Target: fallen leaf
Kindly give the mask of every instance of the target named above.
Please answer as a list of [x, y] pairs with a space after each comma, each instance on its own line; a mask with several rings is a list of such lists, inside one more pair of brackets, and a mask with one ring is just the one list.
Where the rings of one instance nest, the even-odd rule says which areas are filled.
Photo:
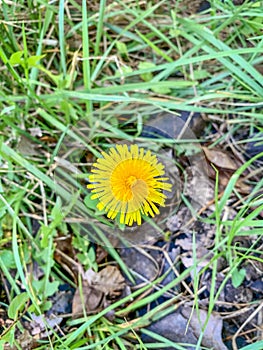
[[217, 168], [222, 169], [230, 170], [234, 172], [235, 171], [242, 165], [240, 161], [236, 159], [228, 152], [224, 151], [214, 148], [210, 149], [206, 147], [202, 147], [203, 150], [208, 161], [209, 162], [214, 164]]
[[[192, 204], [196, 210], [198, 210], [209, 202], [214, 198], [214, 185], [212, 180], [208, 177], [209, 173], [208, 166], [206, 166], [206, 159], [202, 160], [202, 156], [191, 159], [191, 165], [185, 169], [185, 173], [187, 180], [184, 187], [184, 195], [192, 199]], [[200, 162], [199, 157], [201, 160]]]
[[[224, 344], [222, 340], [222, 331], [223, 323], [222, 319], [219, 315], [211, 314], [207, 323], [202, 340], [202, 345], [208, 348], [211, 348], [215, 350], [227, 350], [227, 348]], [[198, 339], [202, 332], [202, 328], [206, 321], [207, 317], [207, 312], [201, 309], [197, 312], [195, 309], [193, 312], [192, 308], [187, 306], [182, 308], [181, 312], [184, 317], [188, 320], [190, 320], [189, 326]]]
[[29, 332], [28, 330], [23, 330], [23, 333], [22, 333], [18, 335], [16, 334], [16, 345], [12, 346], [8, 343], [4, 344], [4, 350], [17, 350], [18, 348], [17, 346], [20, 346], [18, 347], [24, 350], [29, 350], [34, 349], [37, 347], [37, 343], [36, 341]]
[[121, 274], [117, 267], [108, 265], [108, 266], [97, 273], [89, 274], [90, 269], [85, 273], [85, 277], [86, 277], [88, 282], [93, 288], [103, 292], [105, 295], [111, 297], [109, 298], [114, 298], [120, 295], [125, 285], [125, 281], [123, 276]]
[[85, 312], [89, 314], [98, 311], [103, 308], [103, 293], [95, 289], [88, 285], [87, 281], [83, 280], [81, 288], [77, 288], [77, 289], [73, 298], [72, 309], [73, 318], [83, 314], [85, 309]]
[[[177, 343], [182, 343], [193, 344], [193, 345], [197, 343], [197, 338], [190, 328], [187, 328], [187, 321], [178, 309], [176, 312], [170, 314], [165, 316], [157, 321], [154, 322], [149, 326], [146, 329], [171, 341]], [[155, 343], [156, 339], [148, 335], [142, 334], [142, 341], [145, 343]], [[192, 346], [191, 347], [187, 346], [186, 350], [192, 350], [196, 347]], [[164, 349], [170, 350], [174, 349], [174, 347], [168, 347]]]
[[37, 148], [38, 146], [37, 144], [24, 135], [21, 135], [20, 140], [19, 138], [18, 146], [17, 148], [20, 153], [25, 156], [30, 156], [39, 155], [39, 149]]
[[[210, 165], [208, 168], [208, 174], [211, 179], [216, 179], [216, 173], [214, 169], [211, 165], [211, 163], [216, 167], [219, 173], [219, 183], [220, 191], [223, 191], [227, 185], [230, 179], [233, 174], [242, 164], [240, 160], [234, 157], [232, 153], [214, 148], [210, 149], [206, 147], [202, 147], [206, 157], [207, 161]], [[236, 187], [238, 191], [244, 194], [248, 194], [251, 190], [251, 186], [246, 184], [242, 176], [236, 181]], [[246, 171], [243, 173], [246, 174]]]
[[131, 248], [127, 248], [119, 249], [119, 253], [121, 258], [127, 267], [130, 269], [131, 273], [134, 273], [134, 278], [137, 285], [146, 281], [147, 283], [154, 280], [158, 276], [160, 267], [159, 266], [157, 259], [152, 258], [151, 254], [142, 250], [138, 247], [133, 247]]
[[[187, 343], [188, 345], [186, 349], [191, 350], [196, 349], [196, 345], [202, 332], [202, 327], [205, 323], [207, 315], [207, 312], [203, 310], [199, 310], [198, 313], [189, 306], [181, 307], [175, 312], [165, 316], [152, 324], [146, 328], [148, 330], [166, 338], [176, 343]], [[221, 317], [216, 315], [211, 314], [208, 321], [202, 340], [201, 345], [210, 349], [217, 350], [227, 350], [227, 348], [224, 344], [221, 337], [223, 323]], [[142, 339], [145, 342], [150, 342], [152, 343], [156, 341], [153, 337], [143, 334]], [[168, 350], [175, 348], [173, 347], [167, 347]]]
[[121, 274], [117, 267], [108, 265], [98, 273], [90, 269], [85, 272], [81, 288], [77, 288], [73, 300], [72, 308], [72, 312], [74, 316], [79, 316], [79, 314], [83, 314], [84, 308], [86, 313], [94, 313], [106, 307], [119, 296], [120, 296], [125, 287], [125, 279]]
[[[30, 334], [36, 338], [41, 338], [46, 337], [51, 334], [52, 334], [52, 330], [56, 329], [58, 325], [62, 322], [63, 318], [53, 315], [52, 314], [49, 318], [45, 315], [35, 315], [33, 312], [31, 316], [32, 319], [30, 323], [26, 321], [26, 327], [30, 332]], [[47, 331], [47, 325], [49, 329]]]

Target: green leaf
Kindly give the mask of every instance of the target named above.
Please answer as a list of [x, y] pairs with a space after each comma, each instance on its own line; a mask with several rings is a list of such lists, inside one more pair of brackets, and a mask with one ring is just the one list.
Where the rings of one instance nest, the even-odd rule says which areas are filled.
[[[55, 205], [52, 209], [51, 214], [52, 219], [53, 219], [52, 223], [53, 223], [52, 227], [54, 227], [58, 225], [62, 222], [64, 216], [62, 212], [62, 203], [60, 198], [58, 197]], [[54, 223], [55, 221], [55, 225]]]
[[92, 264], [96, 263], [96, 253], [93, 247], [92, 246], [88, 249], [88, 253], [89, 259], [92, 263]]
[[45, 292], [45, 297], [47, 297], [51, 296], [57, 292], [58, 290], [59, 285], [59, 281], [55, 281], [47, 283], [46, 289]]
[[[138, 67], [139, 69], [140, 70], [152, 68], [156, 67], [156, 65], [154, 63], [150, 62], [140, 62]], [[148, 82], [152, 80], [153, 76], [154, 75], [150, 72], [146, 72], [148, 73], [144, 73], [140, 74], [141, 79], [146, 82]]]
[[11, 302], [8, 309], [8, 317], [12, 319], [16, 319], [18, 317], [18, 313], [25, 307], [25, 305], [29, 299], [29, 296], [27, 292], [23, 292], [15, 297]]
[[198, 69], [200, 70], [195, 70], [194, 73], [194, 80], [199, 80], [204, 79], [210, 76], [210, 74], [204, 69]]
[[99, 201], [98, 199], [91, 199], [92, 194], [91, 193], [89, 194], [86, 196], [85, 196], [84, 200], [84, 204], [85, 204], [87, 208], [95, 210], [97, 209], [97, 205]]
[[47, 226], [43, 224], [42, 225], [39, 232], [41, 237], [41, 248], [46, 249], [48, 249], [47, 248], [49, 244], [50, 237], [56, 235], [57, 231], [56, 230], [52, 225]]
[[44, 278], [40, 280], [34, 280], [32, 283], [33, 287], [38, 295], [38, 296], [42, 296], [42, 299], [46, 298], [53, 295], [58, 290], [59, 282], [57, 281], [50, 282], [46, 283], [46, 281]]
[[16, 266], [13, 254], [11, 251], [7, 250], [2, 250], [0, 253], [0, 257], [3, 263], [7, 269], [11, 269], [16, 267]]
[[133, 72], [133, 69], [131, 67], [124, 65], [123, 65], [117, 70], [116, 71], [114, 76], [117, 78], [122, 77], [124, 77], [129, 74]]
[[18, 51], [14, 53], [10, 56], [9, 62], [12, 66], [17, 65], [25, 65], [25, 63], [26, 61], [29, 68], [38, 67], [38, 62], [47, 55], [43, 54], [44, 55], [35, 55], [31, 56], [26, 59], [22, 58], [24, 54], [24, 51]]
[[42, 249], [35, 253], [35, 257], [38, 261], [41, 266], [42, 264], [42, 268], [45, 269], [48, 263], [52, 267], [54, 264], [53, 256], [52, 258], [48, 245], [47, 247], [44, 247], [43, 240], [41, 240], [41, 247]]
[[47, 55], [44, 54], [42, 55], [37, 55], [31, 56], [27, 59], [28, 67], [33, 68], [31, 67], [36, 67], [38, 66], [38, 62]]
[[157, 87], [153, 87], [152, 90], [153, 92], [161, 94], [168, 94], [172, 91], [171, 90], [169, 87], [161, 86], [160, 87], [156, 86]]
[[79, 235], [78, 236], [74, 236], [72, 240], [72, 244], [74, 248], [76, 248], [82, 252], [86, 252], [87, 251], [89, 246], [90, 246], [90, 242], [86, 238]]
[[128, 56], [128, 52], [126, 44], [123, 42], [117, 41], [116, 44], [117, 49], [119, 54]]
[[171, 29], [170, 28], [169, 33], [172, 37], [177, 37], [181, 34], [181, 30], [179, 29]]
[[243, 282], [245, 278], [246, 274], [246, 270], [242, 268], [243, 269], [237, 270], [239, 269], [235, 269], [232, 274], [232, 283], [235, 288], [238, 288]]
[[22, 61], [22, 57], [24, 53], [24, 51], [18, 51], [14, 53], [13, 53], [10, 58], [9, 61], [9, 63], [13, 66], [19, 64], [21, 64], [23, 60]]
[[[122, 71], [123, 75], [132, 73], [133, 71], [133, 69], [129, 66], [124, 65], [122, 66], [121, 66], [120, 70]], [[118, 74], [118, 72], [115, 73]]]
[[9, 347], [13, 347], [15, 338], [15, 335], [16, 327], [11, 327], [6, 334], [1, 334], [0, 347], [1, 350], [4, 349], [6, 349], [5, 345]]
[[86, 266], [87, 269], [93, 266], [96, 261], [96, 255], [94, 250], [93, 247], [91, 247], [88, 249], [89, 250], [82, 253], [78, 253], [77, 256], [78, 260], [82, 263], [82, 265]]
[[47, 311], [51, 309], [52, 305], [52, 302], [51, 301], [47, 301], [43, 303], [42, 302], [41, 308], [43, 311]]

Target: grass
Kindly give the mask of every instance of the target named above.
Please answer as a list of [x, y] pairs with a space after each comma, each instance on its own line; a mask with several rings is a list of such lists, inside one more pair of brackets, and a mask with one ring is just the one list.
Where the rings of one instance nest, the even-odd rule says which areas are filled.
[[[43, 328], [51, 332], [36, 342], [35, 349], [143, 349], [172, 347], [176, 349], [185, 349], [187, 345], [175, 343], [155, 333], [156, 344], [142, 344], [141, 335], [151, 333], [146, 327], [175, 309], [175, 305], [191, 299], [198, 311], [200, 282], [206, 271], [212, 271], [207, 322], [218, 301], [219, 295], [230, 278], [237, 286], [243, 283], [246, 264], [263, 262], [259, 249], [262, 245], [262, 170], [256, 161], [262, 154], [246, 161], [244, 157], [244, 147], [253, 142], [262, 142], [263, 118], [262, 109], [263, 87], [262, 66], [263, 26], [262, 1], [246, 2], [238, 6], [229, 1], [211, 1], [211, 7], [204, 13], [189, 13], [191, 5], [185, 13], [183, 2], [158, 1], [144, 2], [130, 0], [120, 1], [29, 1], [25, 3], [19, 0], [12, 5], [7, 2], [1, 3], [0, 34], [2, 41], [0, 48], [0, 165], [0, 218], [1, 222], [0, 241], [1, 290], [0, 310], [4, 324], [0, 341], [0, 347], [8, 343], [16, 349], [22, 349], [20, 334], [24, 332], [24, 320], [30, 320], [33, 314], [42, 315]], [[112, 144], [123, 140], [150, 143], [139, 134], [156, 111], [178, 115], [182, 111], [202, 113], [208, 123], [201, 137], [191, 141], [227, 150], [231, 149], [241, 157], [243, 165], [233, 174], [222, 194], [220, 187], [220, 171], [215, 182], [214, 212], [205, 219], [197, 214], [198, 220], [208, 222], [215, 227], [215, 240], [206, 265], [199, 271], [200, 260], [193, 254], [193, 266], [186, 269], [167, 285], [161, 286], [164, 276], [159, 277], [93, 315], [87, 315], [75, 319], [69, 315], [62, 330], [50, 327], [44, 315], [52, 306], [52, 297], [65, 282], [76, 288], [78, 282], [68, 272], [56, 256], [60, 238], [70, 236], [73, 240], [74, 260], [81, 270], [100, 270], [104, 264], [97, 262], [93, 243], [88, 240], [83, 244], [81, 233], [83, 229], [106, 248], [108, 261], [119, 266], [123, 274], [133, 282], [134, 277], [103, 230], [105, 218], [83, 204], [77, 192], [73, 198], [70, 189], [63, 187], [63, 181], [82, 192], [84, 184], [71, 176], [82, 158], [81, 173], [89, 173], [92, 160]], [[137, 312], [140, 308], [155, 301], [166, 292], [179, 285], [192, 273], [195, 277], [191, 293], [178, 294], [141, 317]], [[245, 175], [252, 190], [246, 195], [237, 191], [237, 180]], [[177, 149], [179, 143], [165, 138], [157, 140], [152, 146], [157, 152], [164, 145]], [[218, 289], [217, 274], [219, 261], [223, 256], [227, 263], [223, 281]], [[245, 350], [263, 348], [259, 331], [257, 336], [247, 339], [253, 344], [239, 347]], [[253, 243], [250, 247], [239, 246], [234, 242], [246, 235], [252, 237]], [[42, 272], [37, 279], [32, 272], [35, 263]], [[89, 219], [87, 224], [73, 222], [74, 217]], [[116, 319], [109, 321], [106, 316], [114, 310]], [[232, 205], [236, 213], [234, 218], [227, 215]], [[203, 332], [194, 348], [201, 349]], [[69, 162], [64, 168], [58, 166], [63, 159]], [[233, 338], [233, 349], [237, 349], [236, 334]], [[74, 167], [70, 174], [66, 166]], [[31, 345], [35, 341], [28, 335]]]

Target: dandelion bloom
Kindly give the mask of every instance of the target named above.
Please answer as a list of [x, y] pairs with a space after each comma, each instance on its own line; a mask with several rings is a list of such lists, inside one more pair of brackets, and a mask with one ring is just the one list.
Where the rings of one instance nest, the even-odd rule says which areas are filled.
[[165, 182], [168, 178], [162, 176], [165, 174], [164, 167], [149, 150], [145, 152], [144, 148], [140, 148], [136, 145], [129, 146], [119, 144], [114, 148], [110, 148], [108, 153], [102, 152], [102, 158], [98, 158], [96, 163], [93, 165], [92, 174], [89, 178], [90, 183], [87, 187], [91, 190], [92, 194], [91, 199], [98, 199], [99, 201], [97, 208], [106, 212], [108, 218], [115, 219], [118, 214], [120, 214], [119, 220], [121, 224], [129, 225], [130, 226], [135, 222], [141, 226], [142, 214], [153, 217], [160, 212], [157, 206], [164, 206], [166, 197], [163, 191], [171, 191], [171, 184]]

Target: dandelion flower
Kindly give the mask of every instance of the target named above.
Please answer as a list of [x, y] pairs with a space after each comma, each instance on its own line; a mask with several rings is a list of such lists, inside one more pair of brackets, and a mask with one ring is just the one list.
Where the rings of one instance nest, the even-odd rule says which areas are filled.
[[139, 225], [141, 225], [143, 215], [154, 217], [159, 211], [158, 206], [164, 206], [166, 197], [163, 191], [171, 191], [171, 184], [167, 183], [168, 178], [162, 176], [165, 174], [164, 167], [150, 151], [145, 151], [144, 148], [140, 148], [136, 145], [127, 146], [119, 144], [114, 148], [110, 148], [108, 153], [102, 152], [102, 158], [98, 158], [96, 162], [93, 166], [92, 173], [89, 178], [90, 183], [87, 187], [92, 191], [91, 199], [99, 199], [97, 207], [100, 210], [105, 210], [108, 218], [115, 219], [119, 213], [119, 223], [131, 226], [135, 222]]

